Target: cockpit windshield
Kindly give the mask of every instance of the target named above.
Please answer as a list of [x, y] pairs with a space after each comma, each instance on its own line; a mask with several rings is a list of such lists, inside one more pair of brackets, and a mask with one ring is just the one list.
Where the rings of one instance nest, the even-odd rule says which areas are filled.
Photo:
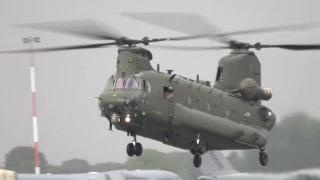
[[141, 78], [139, 76], [135, 75], [128, 75], [124, 77], [113, 77], [109, 78], [108, 85], [107, 83], [106, 89], [141, 89]]

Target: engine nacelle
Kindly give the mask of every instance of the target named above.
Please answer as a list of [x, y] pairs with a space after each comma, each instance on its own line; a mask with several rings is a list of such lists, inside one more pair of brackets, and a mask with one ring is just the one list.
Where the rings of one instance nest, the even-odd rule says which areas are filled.
[[272, 96], [272, 92], [270, 88], [261, 88], [254, 80], [250, 78], [246, 78], [240, 82], [238, 87], [238, 91], [245, 99], [250, 100], [266, 100], [264, 101], [270, 100]]

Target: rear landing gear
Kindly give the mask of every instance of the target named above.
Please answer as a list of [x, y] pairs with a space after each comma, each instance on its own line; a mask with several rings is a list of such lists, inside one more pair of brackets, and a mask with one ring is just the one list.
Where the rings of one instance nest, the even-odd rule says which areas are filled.
[[136, 140], [136, 135], [134, 135], [134, 139], [133, 143], [130, 143], [128, 144], [126, 149], [127, 153], [128, 156], [131, 157], [135, 155], [137, 156], [141, 156], [143, 152], [143, 148], [140, 142], [139, 144]]
[[264, 152], [264, 148], [260, 148], [259, 157], [260, 164], [263, 166], [266, 166], [268, 163], [268, 157], [267, 153]]
[[205, 141], [197, 139], [196, 141], [192, 141], [191, 144], [190, 152], [194, 155], [193, 162], [194, 166], [197, 168], [199, 168], [201, 166], [202, 162], [201, 154], [202, 156], [207, 150], [207, 146], [205, 142]]

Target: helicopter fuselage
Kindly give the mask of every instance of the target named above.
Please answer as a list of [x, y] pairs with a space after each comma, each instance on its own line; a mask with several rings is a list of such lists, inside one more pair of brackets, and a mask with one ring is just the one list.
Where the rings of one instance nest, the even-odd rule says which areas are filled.
[[152, 70], [144, 70], [134, 73], [118, 72], [112, 76], [104, 91], [99, 98], [100, 100], [99, 105], [103, 115], [114, 125], [116, 129], [126, 132], [130, 135], [137, 135], [152, 139], [179, 148], [186, 149], [190, 149], [191, 142], [198, 138], [207, 142], [207, 150], [223, 150], [260, 148], [266, 146], [268, 133], [274, 125], [276, 119], [274, 113], [260, 103], [246, 100], [237, 94], [228, 92], [200, 81], [190, 79], [180, 76], [161, 72]]

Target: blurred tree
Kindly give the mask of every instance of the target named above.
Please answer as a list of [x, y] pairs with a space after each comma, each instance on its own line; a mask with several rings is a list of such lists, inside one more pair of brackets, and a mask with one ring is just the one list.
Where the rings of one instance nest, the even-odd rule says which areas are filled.
[[48, 165], [47, 168], [47, 173], [56, 174], [63, 174], [64, 173], [60, 165]]
[[257, 150], [251, 150], [243, 151], [243, 157], [235, 157], [233, 153], [228, 158], [237, 170], [242, 171], [263, 171], [276, 172], [291, 171], [301, 169], [320, 167], [320, 157], [318, 154], [318, 150], [320, 147], [320, 143], [319, 139], [320, 135], [320, 121], [311, 117], [310, 117], [303, 113], [295, 113], [285, 117], [281, 122], [274, 127], [269, 136], [269, 140], [266, 148], [269, 158], [269, 163], [266, 167], [262, 167], [259, 163]]
[[132, 157], [128, 158], [128, 159], [125, 164], [124, 168], [128, 170], [145, 169], [152, 163], [157, 160], [162, 158], [165, 154], [161, 152], [155, 150], [149, 149], [144, 149], [143, 154], [142, 156], [138, 157]]
[[61, 169], [63, 172], [64, 173], [88, 173], [90, 171], [91, 167], [89, 163], [86, 160], [75, 158], [70, 160], [64, 161], [63, 161], [61, 165]]
[[182, 178], [185, 180], [194, 179], [199, 175], [199, 170], [193, 167], [193, 165], [190, 161], [189, 152], [186, 153], [176, 152], [165, 154], [161, 152], [154, 150], [149, 149], [145, 149], [142, 156], [129, 158], [128, 159], [124, 166], [124, 169], [130, 170], [134, 170], [138, 169], [142, 170], [151, 169], [158, 169], [172, 172], [177, 174]]
[[[5, 157], [5, 169], [15, 171], [19, 173], [35, 173], [34, 151], [34, 148], [30, 147], [23, 146], [19, 146], [14, 148], [7, 153]], [[42, 173], [46, 173], [47, 163], [45, 156], [43, 153], [39, 152], [40, 164], [41, 171]]]

